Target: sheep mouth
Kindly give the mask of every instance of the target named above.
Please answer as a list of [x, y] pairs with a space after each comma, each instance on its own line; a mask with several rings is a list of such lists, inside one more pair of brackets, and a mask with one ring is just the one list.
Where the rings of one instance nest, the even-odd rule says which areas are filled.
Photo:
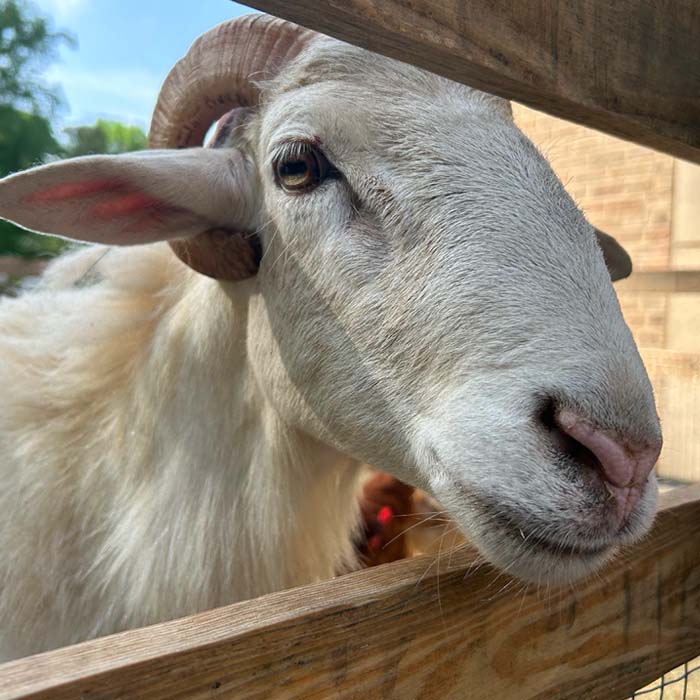
[[[499, 532], [507, 538], [513, 547], [519, 549], [524, 557], [528, 554], [544, 554], [556, 559], [597, 559], [610, 553], [615, 547], [616, 542], [582, 542], [574, 535], [568, 534], [565, 539], [543, 533], [552, 528], [545, 521], [527, 522], [529, 515], [471, 493], [470, 498], [472, 506], [482, 513], [484, 519], [497, 527]], [[581, 538], [586, 536], [582, 533]]]
[[519, 529], [518, 535], [510, 534], [511, 538], [517, 541], [520, 535], [519, 544], [536, 551], [549, 554], [551, 556], [559, 558], [596, 558], [609, 553], [612, 546], [608, 544], [595, 546], [573, 543], [567, 543], [539, 536], [534, 537]]
[[495, 512], [489, 512], [489, 517], [492, 521], [500, 526], [501, 531], [505, 533], [515, 545], [531, 552], [545, 553], [556, 558], [596, 558], [609, 552], [612, 545], [608, 543], [604, 544], [596, 544], [577, 542], [559, 540], [559, 539], [541, 534], [538, 526], [526, 525], [520, 522], [517, 514], [503, 511], [502, 507]]

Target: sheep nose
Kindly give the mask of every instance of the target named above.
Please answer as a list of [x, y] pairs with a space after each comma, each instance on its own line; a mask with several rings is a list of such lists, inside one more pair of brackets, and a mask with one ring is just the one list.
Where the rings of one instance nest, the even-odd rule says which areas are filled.
[[569, 409], [562, 409], [556, 413], [555, 420], [558, 427], [568, 436], [588, 449], [599, 462], [601, 475], [611, 496], [615, 501], [615, 508], [612, 515], [613, 525], [620, 528], [625, 524], [642, 495], [647, 479], [658, 459], [662, 444], [660, 439], [655, 438], [652, 443], [636, 444], [593, 427], [584, 419]]

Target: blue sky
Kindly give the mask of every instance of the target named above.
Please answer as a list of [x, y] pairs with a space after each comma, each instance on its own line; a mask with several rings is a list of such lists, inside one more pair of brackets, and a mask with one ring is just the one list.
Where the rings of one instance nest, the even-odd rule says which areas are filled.
[[59, 115], [59, 126], [93, 123], [99, 117], [114, 119], [147, 128], [160, 85], [171, 66], [185, 54], [192, 41], [204, 31], [225, 20], [253, 10], [229, 0], [34, 0], [41, 13], [51, 15], [57, 28], [67, 30], [77, 37], [78, 49], [62, 49], [60, 60], [46, 69], [47, 82], [60, 84], [69, 107]]

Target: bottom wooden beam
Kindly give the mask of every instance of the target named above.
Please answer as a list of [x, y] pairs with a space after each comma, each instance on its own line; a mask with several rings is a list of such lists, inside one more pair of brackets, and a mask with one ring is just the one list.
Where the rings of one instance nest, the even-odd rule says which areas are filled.
[[464, 551], [435, 557], [419, 557], [143, 629], [120, 634], [0, 666], [0, 700], [172, 699], [229, 698], [235, 700], [389, 698], [500, 700], [613, 700], [623, 697], [700, 652], [700, 485], [667, 494], [653, 533], [600, 575], [570, 591], [525, 591], [485, 565], [473, 570], [474, 554]]

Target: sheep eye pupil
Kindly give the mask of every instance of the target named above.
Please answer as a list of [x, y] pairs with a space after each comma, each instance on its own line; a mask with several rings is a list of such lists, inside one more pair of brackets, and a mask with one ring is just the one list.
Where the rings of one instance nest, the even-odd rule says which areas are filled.
[[274, 166], [275, 181], [280, 188], [288, 192], [301, 193], [311, 191], [321, 184], [328, 174], [329, 170], [329, 165], [322, 153], [309, 144], [303, 143], [294, 145], [292, 152], [278, 160]]
[[292, 161], [282, 164], [280, 170], [280, 174], [285, 184], [293, 184], [305, 181], [309, 175], [309, 169], [306, 161]]

